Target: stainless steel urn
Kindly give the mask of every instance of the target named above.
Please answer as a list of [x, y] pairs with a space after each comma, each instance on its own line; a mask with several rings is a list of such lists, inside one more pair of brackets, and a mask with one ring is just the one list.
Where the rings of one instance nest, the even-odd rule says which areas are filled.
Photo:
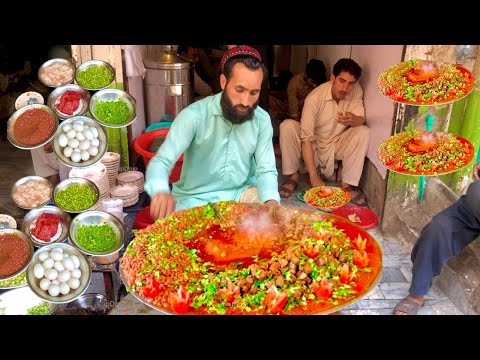
[[160, 121], [173, 121], [178, 113], [194, 101], [193, 78], [193, 71], [194, 67], [193, 62], [186, 58], [178, 55], [172, 48], [173, 47], [169, 45], [165, 47], [165, 52], [158, 58], [144, 58], [144, 64], [146, 69], [145, 82], [146, 108], [147, 122], [149, 125]]

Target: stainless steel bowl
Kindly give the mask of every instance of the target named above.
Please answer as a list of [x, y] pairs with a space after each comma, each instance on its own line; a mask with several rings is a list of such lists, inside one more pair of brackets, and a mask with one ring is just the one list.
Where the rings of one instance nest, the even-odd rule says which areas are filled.
[[[115, 261], [119, 258], [119, 252], [124, 246], [124, 227], [122, 222], [115, 216], [109, 213], [101, 211], [88, 211], [76, 216], [73, 220], [70, 227], [69, 236], [70, 241], [83, 253], [93, 257], [94, 262], [101, 264], [109, 264]], [[112, 227], [117, 237], [117, 242], [113, 248], [104, 252], [93, 252], [85, 249], [78, 243], [77, 236], [78, 228], [82, 225], [100, 225], [106, 223]]]
[[[42, 146], [46, 144], [51, 141], [54, 136], [59, 124], [59, 119], [57, 115], [49, 106], [41, 104], [31, 104], [23, 107], [13, 113], [8, 120], [7, 125], [7, 137], [10, 142], [16, 147], [21, 149], [28, 150], [34, 149]], [[37, 144], [33, 145], [27, 145], [20, 142], [15, 138], [14, 133], [14, 127], [15, 123], [20, 116], [26, 112], [34, 109], [40, 109], [46, 111], [54, 117], [54, 128], [52, 134], [48, 138], [41, 142]]]
[[[87, 289], [91, 281], [92, 269], [87, 258], [73, 246], [65, 243], [55, 243], [44, 246], [36, 251], [27, 269], [27, 283], [31, 290], [39, 297], [48, 302], [56, 304], [61, 304], [71, 302], [83, 294]], [[76, 255], [80, 262], [79, 268], [81, 272], [80, 285], [77, 289], [71, 289], [69, 293], [65, 295], [61, 294], [57, 296], [51, 296], [48, 292], [40, 288], [40, 280], [34, 276], [34, 268], [36, 264], [41, 264], [40, 257], [41, 254], [47, 252], [49, 253], [55, 249], [62, 249], [64, 254], [72, 255]]]
[[[91, 95], [87, 90], [80, 86], [73, 84], [69, 84], [59, 87], [58, 87], [51, 92], [47, 100], [47, 104], [57, 115], [61, 119], [67, 119], [76, 116], [82, 116], [87, 112], [89, 108], [89, 104]], [[55, 104], [66, 91], [72, 91], [76, 92], [80, 94], [81, 102], [80, 107], [79, 105], [80, 110], [76, 114], [68, 115], [61, 112], [56, 108]]]
[[[25, 216], [22, 223], [22, 231], [29, 237], [32, 242], [36, 247], [40, 247], [54, 243], [59, 242], [63, 242], [68, 236], [71, 219], [69, 214], [63, 210], [55, 206], [46, 206], [29, 211]], [[30, 228], [33, 222], [43, 213], [54, 214], [60, 218], [61, 232], [59, 237], [55, 240], [47, 242], [41, 240], [37, 240], [30, 232]]]
[[[94, 91], [104, 89], [110, 86], [115, 80], [115, 71], [113, 67], [108, 63], [104, 61], [100, 60], [91, 60], [85, 62], [78, 66], [75, 72], [75, 80], [77, 84], [88, 90], [92, 90]], [[90, 88], [83, 85], [78, 81], [79, 74], [93, 66], [100, 66], [106, 68], [112, 75], [112, 81], [108, 84], [102, 87], [96, 88]]]
[[[85, 116], [76, 116], [65, 120], [61, 123], [54, 135], [52, 148], [55, 153], [58, 160], [69, 167], [81, 168], [91, 166], [101, 160], [108, 148], [108, 138], [104, 129], [94, 120]], [[68, 125], [72, 126], [74, 122], [79, 120], [83, 121], [85, 125], [96, 128], [98, 132], [98, 139], [100, 144], [98, 148], [98, 154], [89, 158], [87, 161], [80, 160], [79, 162], [73, 162], [70, 157], [64, 156], [64, 148], [60, 146], [59, 141], [60, 134], [65, 134], [64, 128]]]
[[[49, 87], [56, 87], [65, 85], [73, 82], [75, 73], [75, 67], [73, 63], [68, 60], [61, 58], [55, 58], [47, 61], [41, 65], [38, 71], [38, 77], [40, 81], [43, 84]], [[44, 73], [47, 68], [53, 65], [58, 65], [58, 64], [62, 65], [66, 65], [71, 73], [71, 75], [62, 82], [53, 84], [54, 83], [49, 82], [44, 79]]]
[[[11, 191], [11, 198], [15, 205], [23, 209], [29, 210], [44, 206], [52, 199], [53, 185], [46, 179], [42, 177], [38, 176], [27, 176], [20, 179], [12, 186]], [[29, 207], [24, 204], [20, 203], [14, 198], [14, 194], [15, 194], [19, 186], [27, 183], [31, 181], [37, 183], [46, 185], [50, 190], [50, 194], [48, 198], [43, 202], [38, 204], [38, 206], [33, 207]]]
[[[100, 193], [98, 188], [95, 183], [87, 179], [81, 178], [71, 178], [61, 181], [54, 189], [53, 194], [53, 198], [56, 205], [63, 210], [69, 213], [81, 213], [87, 211], [95, 206], [99, 200]], [[60, 191], [64, 190], [70, 186], [74, 185], [76, 184], [87, 185], [93, 190], [96, 195], [96, 201], [88, 208], [81, 210], [75, 211], [66, 209], [59, 205], [56, 200], [57, 195]]]
[[[99, 91], [92, 95], [89, 107], [90, 112], [95, 119], [102, 125], [106, 127], [117, 128], [128, 126], [136, 120], [136, 101], [131, 95], [124, 91], [117, 89], [105, 89]], [[98, 114], [96, 110], [98, 103], [106, 101], [115, 101], [117, 100], [121, 100], [125, 102], [129, 110], [129, 116], [127, 120], [120, 124], [110, 124], [103, 121], [98, 118]]]
[[[0, 232], [0, 237], [4, 235], [14, 235], [18, 237], [24, 241], [28, 248], [28, 252], [26, 260], [24, 264], [14, 273], [9, 274], [4, 276], [0, 276], [0, 280], [5, 280], [13, 278], [18, 275], [27, 268], [32, 259], [34, 252], [34, 248], [32, 243], [25, 233], [19, 230], [15, 229], [2, 229]], [[0, 254], [2, 254], [2, 258], [6, 256], [6, 260], [2, 259], [2, 262], [8, 261], [10, 259], [10, 255], [4, 253], [0, 248]]]

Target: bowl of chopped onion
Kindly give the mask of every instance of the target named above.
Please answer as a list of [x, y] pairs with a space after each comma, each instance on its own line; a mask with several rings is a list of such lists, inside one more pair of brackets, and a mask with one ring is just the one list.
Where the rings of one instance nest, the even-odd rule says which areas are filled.
[[114, 128], [118, 128], [128, 126], [136, 120], [136, 101], [131, 95], [124, 91], [117, 89], [103, 89], [92, 95], [89, 108], [91, 114], [102, 126]]

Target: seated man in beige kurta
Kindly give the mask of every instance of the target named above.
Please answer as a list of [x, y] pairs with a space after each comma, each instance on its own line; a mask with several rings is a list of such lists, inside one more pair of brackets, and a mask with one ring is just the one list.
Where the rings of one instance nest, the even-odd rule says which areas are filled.
[[317, 170], [321, 172], [326, 179], [331, 178], [334, 173], [334, 160], [341, 160], [343, 165], [341, 185], [350, 192], [352, 203], [359, 205], [366, 205], [367, 201], [358, 188], [370, 139], [370, 129], [365, 125], [365, 111], [363, 103], [363, 91], [357, 81], [361, 75], [362, 69], [353, 59], [344, 58], [339, 60], [334, 66], [330, 80], [314, 89], [306, 98], [300, 122], [293, 120], [284, 120], [280, 127], [280, 145], [282, 156], [282, 173], [288, 177], [279, 189], [281, 197], [288, 197], [297, 187], [302, 156], [312, 187], [324, 185]]

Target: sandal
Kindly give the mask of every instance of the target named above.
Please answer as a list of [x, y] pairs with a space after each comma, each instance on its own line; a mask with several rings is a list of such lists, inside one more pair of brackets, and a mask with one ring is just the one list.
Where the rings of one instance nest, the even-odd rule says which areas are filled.
[[399, 301], [395, 307], [393, 311], [393, 315], [401, 315], [397, 312], [401, 312], [408, 315], [417, 315], [418, 311], [424, 306], [424, 303], [420, 304], [415, 301], [410, 299], [407, 297]]
[[[368, 202], [366, 198], [359, 188], [351, 185], [349, 185], [343, 189], [347, 190], [350, 194], [351, 196], [351, 202], [356, 205], [361, 206], [367, 206]], [[353, 197], [352, 192], [356, 192], [357, 194]]]
[[[291, 196], [292, 192], [296, 190], [298, 186], [298, 181], [296, 181], [290, 178], [287, 178], [279, 188], [279, 192], [281, 197], [283, 198], [287, 198]], [[286, 185], [293, 185], [293, 189], [287, 188]], [[283, 195], [282, 193], [283, 191]]]

